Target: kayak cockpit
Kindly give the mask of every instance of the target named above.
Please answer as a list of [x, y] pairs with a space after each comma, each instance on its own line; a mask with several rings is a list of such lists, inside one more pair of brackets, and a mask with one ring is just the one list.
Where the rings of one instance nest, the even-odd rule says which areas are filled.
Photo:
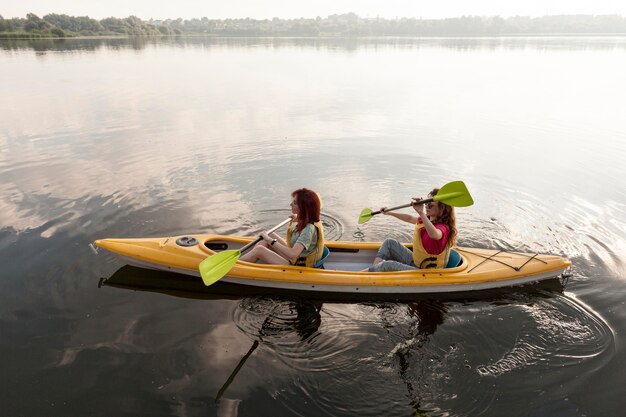
[[[369, 242], [340, 242], [328, 241], [326, 246], [329, 250], [329, 254], [323, 264], [325, 270], [332, 270], [356, 272], [361, 271], [372, 265], [381, 243]], [[234, 238], [222, 236], [209, 237], [204, 242], [204, 247], [213, 252], [220, 252], [226, 250], [238, 250], [251, 241], [251, 238]], [[453, 263], [448, 265], [446, 269], [459, 268], [464, 262], [463, 256], [458, 252], [454, 251], [455, 257]]]

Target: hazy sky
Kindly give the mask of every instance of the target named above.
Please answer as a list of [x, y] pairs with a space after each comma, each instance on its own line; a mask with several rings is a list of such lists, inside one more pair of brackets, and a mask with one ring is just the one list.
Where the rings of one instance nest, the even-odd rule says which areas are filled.
[[150, 0], [30, 0], [23, 1], [11, 0], [0, 0], [0, 14], [4, 17], [25, 17], [26, 13], [32, 12], [40, 16], [50, 13], [68, 14], [74, 16], [88, 16], [98, 19], [111, 16], [122, 17], [134, 15], [144, 19], [182, 18], [186, 19], [195, 17], [222, 18], [233, 17], [270, 18], [275, 17], [286, 18], [326, 16], [333, 14], [353, 12], [362, 17], [416, 17], [431, 18], [454, 17], [466, 15], [535, 16], [562, 14], [615, 14], [626, 15], [626, 0], [428, 0], [310, 0], [306, 1], [296, 0], [180, 0], [165, 2]]

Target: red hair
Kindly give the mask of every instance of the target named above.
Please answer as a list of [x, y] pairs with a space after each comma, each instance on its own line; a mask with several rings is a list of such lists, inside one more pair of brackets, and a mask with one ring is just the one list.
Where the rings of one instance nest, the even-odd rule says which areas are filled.
[[307, 224], [320, 221], [320, 215], [321, 205], [320, 200], [316, 192], [306, 188], [302, 188], [296, 190], [291, 193], [291, 196], [296, 199], [298, 208], [297, 231], [301, 232]]

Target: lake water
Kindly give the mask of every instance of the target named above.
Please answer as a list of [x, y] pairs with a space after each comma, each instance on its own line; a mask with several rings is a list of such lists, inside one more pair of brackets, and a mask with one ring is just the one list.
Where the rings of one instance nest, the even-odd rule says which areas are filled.
[[[512, 38], [338, 39], [201, 39], [0, 41], [0, 405], [5, 416], [541, 416], [618, 416], [624, 411], [623, 376], [626, 371], [626, 169], [626, 37], [522, 37]], [[283, 297], [266, 294], [223, 295], [204, 292], [193, 282], [175, 292], [144, 291], [114, 284], [116, 279], [164, 289], [176, 276], [127, 268], [110, 253], [93, 254], [87, 245], [97, 238], [167, 236], [198, 232], [251, 235], [275, 225], [288, 214], [291, 191], [306, 185], [324, 197], [323, 219], [330, 240], [380, 240], [390, 236], [409, 241], [412, 228], [385, 216], [357, 227], [361, 208], [397, 205], [452, 180], [464, 180], [476, 204], [457, 210], [460, 245], [560, 254], [573, 260], [571, 275], [562, 287], [533, 286], [469, 295], [423, 296], [410, 300], [315, 300], [299, 294]]]

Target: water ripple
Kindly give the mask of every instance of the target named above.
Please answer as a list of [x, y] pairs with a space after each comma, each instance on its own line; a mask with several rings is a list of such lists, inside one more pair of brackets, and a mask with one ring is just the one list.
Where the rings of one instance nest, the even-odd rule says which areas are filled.
[[379, 242], [387, 238], [394, 238], [401, 242], [411, 242], [413, 237], [412, 230], [410, 230], [405, 227], [390, 227], [390, 225], [374, 223], [372, 224], [366, 224], [359, 227], [353, 233], [353, 238], [360, 241]]
[[[585, 264], [601, 264], [618, 276], [626, 271], [626, 263], [621, 255], [626, 249], [626, 204], [613, 199], [602, 203], [571, 194], [565, 199], [559, 199], [555, 202], [547, 200], [540, 195], [513, 189], [506, 183], [494, 180], [493, 184], [489, 185], [489, 195], [479, 195], [474, 197], [493, 202], [487, 210], [481, 213], [469, 213], [458, 211], [457, 224], [459, 231], [459, 244], [472, 246], [543, 253], [561, 254]], [[614, 193], [611, 197], [618, 198]]]
[[326, 317], [322, 326], [322, 303], [303, 299], [279, 300], [263, 297], [254, 297], [243, 300], [233, 314], [233, 320], [240, 329], [251, 338], [262, 342], [264, 346], [277, 354], [279, 359], [288, 364], [292, 369], [309, 372], [319, 372], [336, 371], [350, 364], [340, 362], [347, 359], [343, 354], [352, 349], [351, 337], [362, 330], [347, 316], [333, 320]]
[[[508, 390], [528, 389], [518, 385], [496, 385], [490, 380], [521, 371], [558, 376], [564, 369], [575, 366], [580, 369], [600, 366], [610, 359], [614, 340], [613, 333], [603, 320], [577, 300], [563, 294], [541, 293], [514, 293], [503, 299], [467, 303], [420, 300], [412, 303], [356, 304], [323, 304], [301, 299], [280, 300], [266, 297], [244, 299], [232, 315], [237, 326], [252, 339], [257, 340], [291, 371], [290, 381], [280, 383], [281, 388], [269, 387], [271, 396], [297, 415], [406, 415], [407, 410], [432, 416], [481, 415], [492, 407], [497, 395], [509, 395]], [[350, 410], [341, 409], [340, 404], [350, 404]]]
[[[482, 376], [497, 376], [531, 366], [559, 370], [569, 366], [583, 366], [582, 361], [600, 357], [614, 346], [614, 336], [610, 328], [603, 320], [574, 299], [564, 296], [559, 296], [554, 298], [542, 299], [536, 302], [513, 305], [501, 309], [497, 316], [501, 318], [514, 316], [521, 327], [517, 333], [517, 339], [507, 351], [499, 353], [493, 351], [494, 359], [490, 362], [477, 366], [476, 370]], [[606, 360], [611, 355], [605, 355]]]

